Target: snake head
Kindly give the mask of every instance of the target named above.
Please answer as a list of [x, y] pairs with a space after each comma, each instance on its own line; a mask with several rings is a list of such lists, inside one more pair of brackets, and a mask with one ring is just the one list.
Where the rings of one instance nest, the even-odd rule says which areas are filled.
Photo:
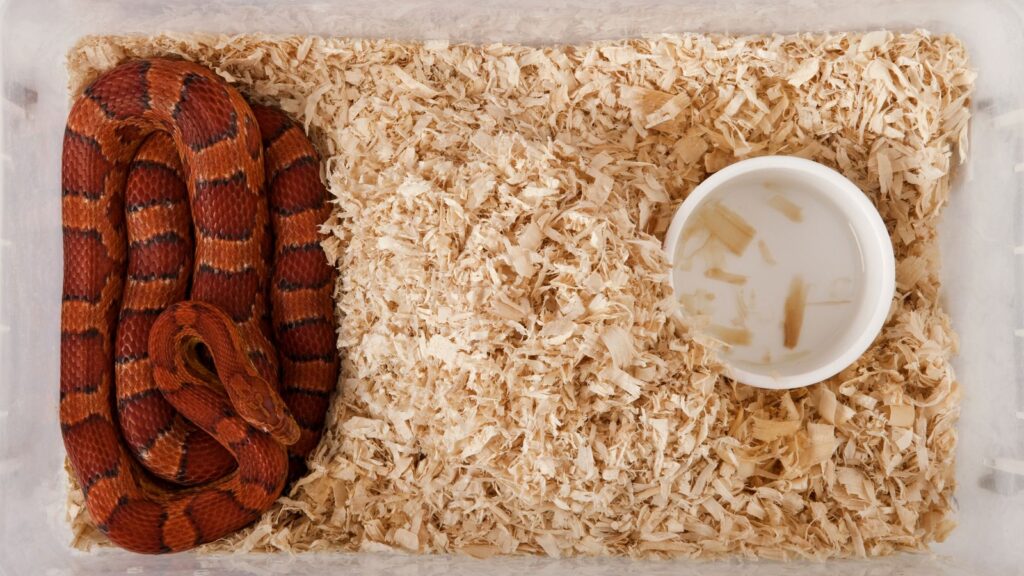
[[300, 436], [300, 428], [287, 406], [276, 390], [265, 380], [258, 376], [243, 377], [239, 376], [230, 380], [231, 385], [225, 386], [238, 413], [246, 422], [260, 430], [269, 434], [282, 445], [289, 446], [297, 442]]

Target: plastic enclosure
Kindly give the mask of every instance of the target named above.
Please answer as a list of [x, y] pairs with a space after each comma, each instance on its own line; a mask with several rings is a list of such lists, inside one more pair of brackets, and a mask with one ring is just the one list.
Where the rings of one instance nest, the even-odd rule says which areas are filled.
[[[0, 125], [0, 574], [241, 574], [254, 573], [462, 575], [491, 574], [698, 574], [761, 575], [801, 573], [844, 576], [875, 574], [1024, 574], [1024, 306], [1021, 302], [1024, 244], [1021, 195], [1024, 175], [1024, 3], [1007, 0], [689, 0], [592, 0], [495, 2], [488, 0], [350, 0], [335, 4], [314, 0], [274, 4], [255, 0], [55, 0], [0, 0], [0, 83], [2, 90]], [[71, 535], [64, 519], [64, 453], [57, 420], [61, 267], [59, 156], [68, 103], [64, 54], [80, 36], [94, 33], [257, 32], [487, 42], [563, 43], [688, 31], [747, 33], [868, 30], [878, 28], [955, 33], [967, 43], [978, 76], [969, 161], [959, 170], [942, 228], [946, 304], [962, 342], [956, 366], [964, 390], [958, 459], [958, 528], [930, 554], [816, 564], [656, 561], [598, 558], [571, 560], [516, 557], [479, 561], [459, 556], [377, 554], [196, 556], [144, 557], [112, 550], [83, 555], [68, 548]]]

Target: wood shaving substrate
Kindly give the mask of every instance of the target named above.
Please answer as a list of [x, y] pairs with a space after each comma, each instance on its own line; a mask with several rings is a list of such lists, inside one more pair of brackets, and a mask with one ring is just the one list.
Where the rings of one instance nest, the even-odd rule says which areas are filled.
[[[278, 103], [308, 128], [325, 158], [323, 175], [335, 198], [324, 249], [341, 273], [336, 293], [344, 368], [323, 443], [310, 460], [311, 471], [253, 527], [204, 548], [212, 551], [329, 550], [455, 552], [480, 557], [508, 554], [809, 558], [882, 555], [943, 540], [954, 526], [954, 453], [960, 392], [949, 362], [958, 344], [940, 304], [935, 224], [947, 199], [952, 168], [965, 153], [973, 75], [962, 43], [950, 36], [879, 31], [865, 34], [730, 36], [694, 34], [560, 47], [480, 46], [251, 35], [246, 36], [86, 37], [69, 55], [72, 93], [125, 58], [174, 54], [205, 64], [258, 100]], [[727, 381], [709, 343], [690, 334], [673, 299], [660, 241], [675, 207], [704, 177], [739, 159], [767, 154], [798, 155], [833, 166], [860, 186], [884, 216], [897, 254], [897, 294], [882, 334], [861, 360], [825, 383], [794, 391], [764, 391]], [[73, 491], [70, 512], [78, 547], [101, 541]]]

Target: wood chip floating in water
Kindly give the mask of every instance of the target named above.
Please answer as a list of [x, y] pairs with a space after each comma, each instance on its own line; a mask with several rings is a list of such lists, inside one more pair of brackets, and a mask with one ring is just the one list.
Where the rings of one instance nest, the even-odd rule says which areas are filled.
[[738, 256], [742, 255], [753, 238], [756, 231], [745, 219], [719, 202], [714, 200], [699, 209], [699, 218], [714, 237], [721, 241], [732, 253]]
[[777, 263], [767, 244], [763, 239], [758, 239], [758, 248], [763, 259], [767, 264], [772, 265], [778, 264]]
[[785, 302], [783, 327], [785, 348], [794, 349], [798, 344], [804, 320], [806, 304], [806, 286], [801, 276], [797, 275], [792, 279]]
[[710, 267], [705, 272], [705, 276], [708, 278], [721, 281], [729, 284], [740, 285], [746, 284], [748, 277], [745, 275], [737, 274], [728, 272], [717, 267]]
[[749, 330], [745, 328], [730, 327], [715, 324], [708, 327], [710, 334], [719, 340], [731, 346], [744, 346], [750, 344], [752, 336]]
[[798, 223], [803, 221], [803, 211], [801, 207], [782, 194], [774, 194], [768, 200], [767, 204], [790, 220]]

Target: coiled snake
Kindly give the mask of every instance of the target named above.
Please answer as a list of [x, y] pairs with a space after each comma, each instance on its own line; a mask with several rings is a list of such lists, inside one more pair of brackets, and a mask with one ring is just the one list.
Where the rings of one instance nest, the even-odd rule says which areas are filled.
[[319, 178], [319, 158], [303, 132], [278, 109], [248, 104], [238, 92], [208, 69], [186, 61], [154, 58], [127, 62], [98, 77], [72, 106], [65, 133], [62, 163], [64, 270], [61, 336], [60, 424], [68, 456], [94, 522], [120, 547], [146, 553], [181, 551], [219, 538], [251, 523], [273, 503], [318, 441], [339, 370], [332, 296], [335, 276], [320, 247], [318, 228], [328, 215], [327, 193]]

